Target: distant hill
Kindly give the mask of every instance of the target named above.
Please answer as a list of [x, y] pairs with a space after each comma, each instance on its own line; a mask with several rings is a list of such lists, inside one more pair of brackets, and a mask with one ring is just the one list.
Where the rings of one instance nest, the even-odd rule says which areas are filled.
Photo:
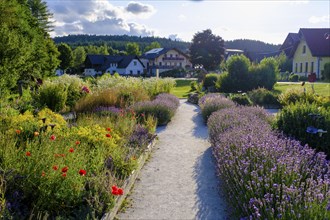
[[99, 46], [106, 44], [114, 49], [119, 50], [125, 50], [125, 47], [128, 42], [137, 42], [142, 50], [152, 42], [157, 41], [162, 47], [171, 48], [176, 48], [185, 51], [189, 48], [190, 43], [181, 41], [172, 40], [167, 38], [153, 37], [141, 37], [137, 36], [119, 35], [69, 35], [61, 37], [56, 37], [52, 40], [54, 40], [56, 44], [61, 43], [66, 43], [72, 47], [92, 45]]
[[[125, 50], [125, 45], [129, 42], [135, 42], [139, 44], [142, 50], [152, 42], [156, 41], [161, 44], [162, 47], [171, 48], [175, 47], [183, 51], [187, 51], [190, 45], [190, 42], [186, 42], [173, 40], [167, 38], [153, 37], [145, 37], [122, 35], [69, 35], [67, 36], [59, 37], [55, 37], [54, 40], [56, 44], [61, 43], [66, 43], [72, 47], [92, 45], [99, 46], [106, 44], [114, 49], [119, 50]], [[239, 39], [237, 40], [225, 41], [225, 47], [232, 49], [238, 49], [246, 51], [248, 53], [269, 53], [274, 52], [279, 50], [280, 45], [276, 45], [262, 42], [262, 41], [253, 40], [245, 39]]]
[[227, 48], [234, 49], [238, 49], [243, 50], [248, 52], [261, 53], [268, 53], [278, 51], [281, 45], [277, 45], [261, 42], [263, 41], [244, 39], [237, 39], [239, 40], [226, 41], [225, 43], [225, 47]]

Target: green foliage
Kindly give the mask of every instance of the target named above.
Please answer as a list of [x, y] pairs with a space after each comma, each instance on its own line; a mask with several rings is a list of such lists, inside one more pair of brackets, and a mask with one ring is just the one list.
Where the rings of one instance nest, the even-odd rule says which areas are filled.
[[157, 48], [161, 48], [162, 47], [161, 44], [156, 41], [152, 42], [151, 41], [150, 46], [149, 44], [146, 48], [145, 46], [144, 52], [146, 52], [152, 49]]
[[[297, 103], [286, 106], [280, 111], [277, 117], [275, 124], [278, 129], [282, 131], [286, 134], [294, 137], [303, 143], [308, 145], [320, 151], [325, 152], [330, 157], [330, 112], [326, 109], [321, 107], [315, 103], [310, 104], [306, 102], [297, 102]], [[325, 133], [320, 137], [318, 133], [316, 134], [307, 133], [306, 131], [308, 126], [312, 126], [318, 129], [322, 129], [329, 132]], [[312, 115], [316, 115], [315, 117]]]
[[159, 74], [161, 78], [162, 77], [167, 77], [180, 78], [185, 77], [186, 73], [186, 70], [182, 68], [178, 68], [174, 69], [162, 72]]
[[292, 69], [292, 59], [289, 59], [283, 51], [280, 55], [275, 57], [276, 60], [279, 66], [279, 70], [282, 72], [288, 72], [286, 71], [290, 72]]
[[239, 91], [236, 88], [235, 82], [231, 79], [228, 73], [229, 72], [223, 72], [219, 77], [215, 85], [217, 89], [219, 92], [230, 93], [235, 93]]
[[263, 87], [264, 87], [267, 89], [271, 90], [275, 84], [277, 80], [277, 76], [279, 75], [278, 63], [277, 62], [274, 58], [270, 57], [271, 58], [264, 58], [259, 64], [263, 70], [262, 72], [261, 80], [257, 85], [254, 85], [254, 88]]
[[299, 75], [299, 76], [298, 80], [301, 81], [308, 81], [308, 77]]
[[219, 36], [214, 35], [210, 29], [208, 29], [201, 32], [197, 32], [194, 36], [190, 47], [190, 51], [191, 61], [193, 65], [202, 65], [205, 69], [210, 70], [215, 70], [220, 64], [223, 58], [224, 52], [225, 52], [224, 45], [224, 40]]
[[43, 28], [36, 18], [32, 14], [28, 4], [22, 4], [16, 1], [6, 1], [0, 1], [0, 64], [1, 62], [0, 70], [1, 78], [0, 83], [2, 90], [13, 90], [17, 84], [17, 80], [23, 80], [27, 83], [32, 83], [36, 78], [40, 78], [51, 75], [58, 64], [58, 52], [53, 42], [45, 32]]
[[82, 71], [83, 65], [85, 61], [86, 57], [86, 53], [84, 48], [81, 46], [79, 46], [73, 50], [73, 58], [74, 56], [73, 66], [76, 71], [76, 73], [81, 73]]
[[27, 0], [27, 2], [28, 6], [31, 11], [32, 15], [36, 18], [39, 26], [44, 32], [44, 33], [48, 35], [49, 32], [52, 31], [53, 25], [52, 27], [52, 22], [50, 21], [53, 17], [53, 16], [49, 11], [47, 7], [47, 3], [41, 0]]
[[276, 108], [280, 107], [280, 104], [278, 100], [278, 96], [275, 93], [264, 88], [257, 88], [259, 89], [255, 89], [247, 93], [250, 99], [254, 105], [257, 105], [270, 108]]
[[249, 97], [245, 94], [233, 94], [228, 97], [234, 102], [239, 105], [250, 106], [252, 105], [252, 102]]
[[127, 55], [135, 55], [140, 56], [141, 54], [139, 47], [140, 46], [136, 43], [127, 43], [126, 47], [126, 51]]
[[300, 75], [294, 74], [290, 74], [289, 79], [290, 82], [298, 82], [299, 76]]
[[326, 81], [330, 82], [330, 62], [329, 62], [325, 64], [324, 67], [323, 71], [322, 72], [322, 78]]
[[316, 101], [316, 96], [311, 92], [306, 92], [302, 89], [289, 89], [284, 92], [285, 93], [280, 94], [278, 98], [281, 105], [284, 106], [291, 105], [289, 104], [294, 104], [299, 102], [303, 102], [312, 103]]
[[38, 104], [42, 107], [46, 106], [52, 110], [56, 112], [58, 112], [64, 109], [67, 98], [67, 88], [64, 84], [45, 83], [39, 90], [39, 94], [36, 95], [36, 100]]
[[203, 82], [203, 86], [206, 88], [213, 87], [215, 87], [215, 85], [219, 77], [219, 74], [213, 73], [209, 73], [211, 74], [206, 74], [205, 78]]
[[250, 63], [249, 59], [243, 55], [235, 55], [230, 58], [227, 62], [228, 74], [229, 79], [233, 82], [229, 83], [234, 87], [230, 89], [236, 91], [244, 91], [242, 92], [248, 91], [250, 86], [249, 83], [249, 68], [251, 64]]
[[60, 54], [59, 58], [61, 62], [59, 67], [60, 69], [65, 70], [73, 66], [73, 58], [74, 60], [72, 49], [66, 44], [62, 43], [58, 45], [58, 50], [60, 53]]

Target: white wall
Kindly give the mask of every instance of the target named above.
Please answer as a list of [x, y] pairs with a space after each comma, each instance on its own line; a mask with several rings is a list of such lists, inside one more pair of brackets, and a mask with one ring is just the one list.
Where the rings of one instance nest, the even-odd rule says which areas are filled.
[[[139, 74], [138, 71], [139, 71], [141, 75], [143, 72], [143, 67], [141, 63], [136, 59], [133, 59], [131, 62], [121, 74], [119, 71], [121, 69], [118, 69], [118, 73], [120, 74], [127, 75], [131, 74], [131, 70], [132, 72], [132, 74], [135, 75]], [[137, 64], [135, 65], [134, 66], [134, 61]]]

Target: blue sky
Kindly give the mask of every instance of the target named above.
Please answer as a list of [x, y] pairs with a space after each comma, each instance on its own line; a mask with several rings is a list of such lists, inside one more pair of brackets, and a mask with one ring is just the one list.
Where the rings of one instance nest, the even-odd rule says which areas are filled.
[[206, 29], [211, 29], [214, 34], [221, 36], [224, 40], [245, 39], [249, 39], [260, 40], [268, 43], [281, 44], [289, 32], [298, 32], [299, 28], [330, 28], [330, 4], [328, 0], [310, 0], [296, 1], [292, 0], [274, 1], [243, 1], [205, 0], [198, 1], [188, 0], [174, 0], [170, 1], [166, 0], [149, 1], [97, 0], [46, 0], [50, 10], [54, 15], [55, 23], [55, 30], [51, 36], [61, 36], [71, 34], [96, 34], [119, 35], [124, 34], [142, 36], [157, 36], [188, 41], [192, 40], [194, 34]]

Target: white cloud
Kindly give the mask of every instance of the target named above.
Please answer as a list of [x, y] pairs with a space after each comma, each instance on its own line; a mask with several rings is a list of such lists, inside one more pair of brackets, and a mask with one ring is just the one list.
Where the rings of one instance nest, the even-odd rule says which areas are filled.
[[307, 4], [311, 1], [307, 0], [290, 0], [289, 2], [292, 4], [296, 5], [303, 4]]
[[127, 11], [134, 14], [151, 13], [153, 13], [155, 10], [153, 6], [148, 4], [144, 4], [137, 2], [130, 2], [126, 8], [125, 7], [126, 11]]
[[187, 17], [185, 15], [181, 14], [178, 16], [178, 19], [181, 21], [186, 21], [187, 19]]
[[81, 1], [71, 0], [59, 1], [61, 0], [47, 0], [50, 11], [54, 13], [55, 24], [54, 31], [51, 36], [73, 34], [120, 34], [148, 36], [153, 35], [155, 31], [142, 24], [134, 22], [134, 18], [144, 18], [149, 16], [156, 11], [153, 6], [136, 2], [130, 2], [127, 7], [123, 7], [115, 6], [108, 1], [88, 0]]
[[314, 24], [321, 23], [329, 23], [330, 17], [329, 15], [326, 15], [322, 16], [311, 16], [308, 21], [310, 21], [308, 22]]

